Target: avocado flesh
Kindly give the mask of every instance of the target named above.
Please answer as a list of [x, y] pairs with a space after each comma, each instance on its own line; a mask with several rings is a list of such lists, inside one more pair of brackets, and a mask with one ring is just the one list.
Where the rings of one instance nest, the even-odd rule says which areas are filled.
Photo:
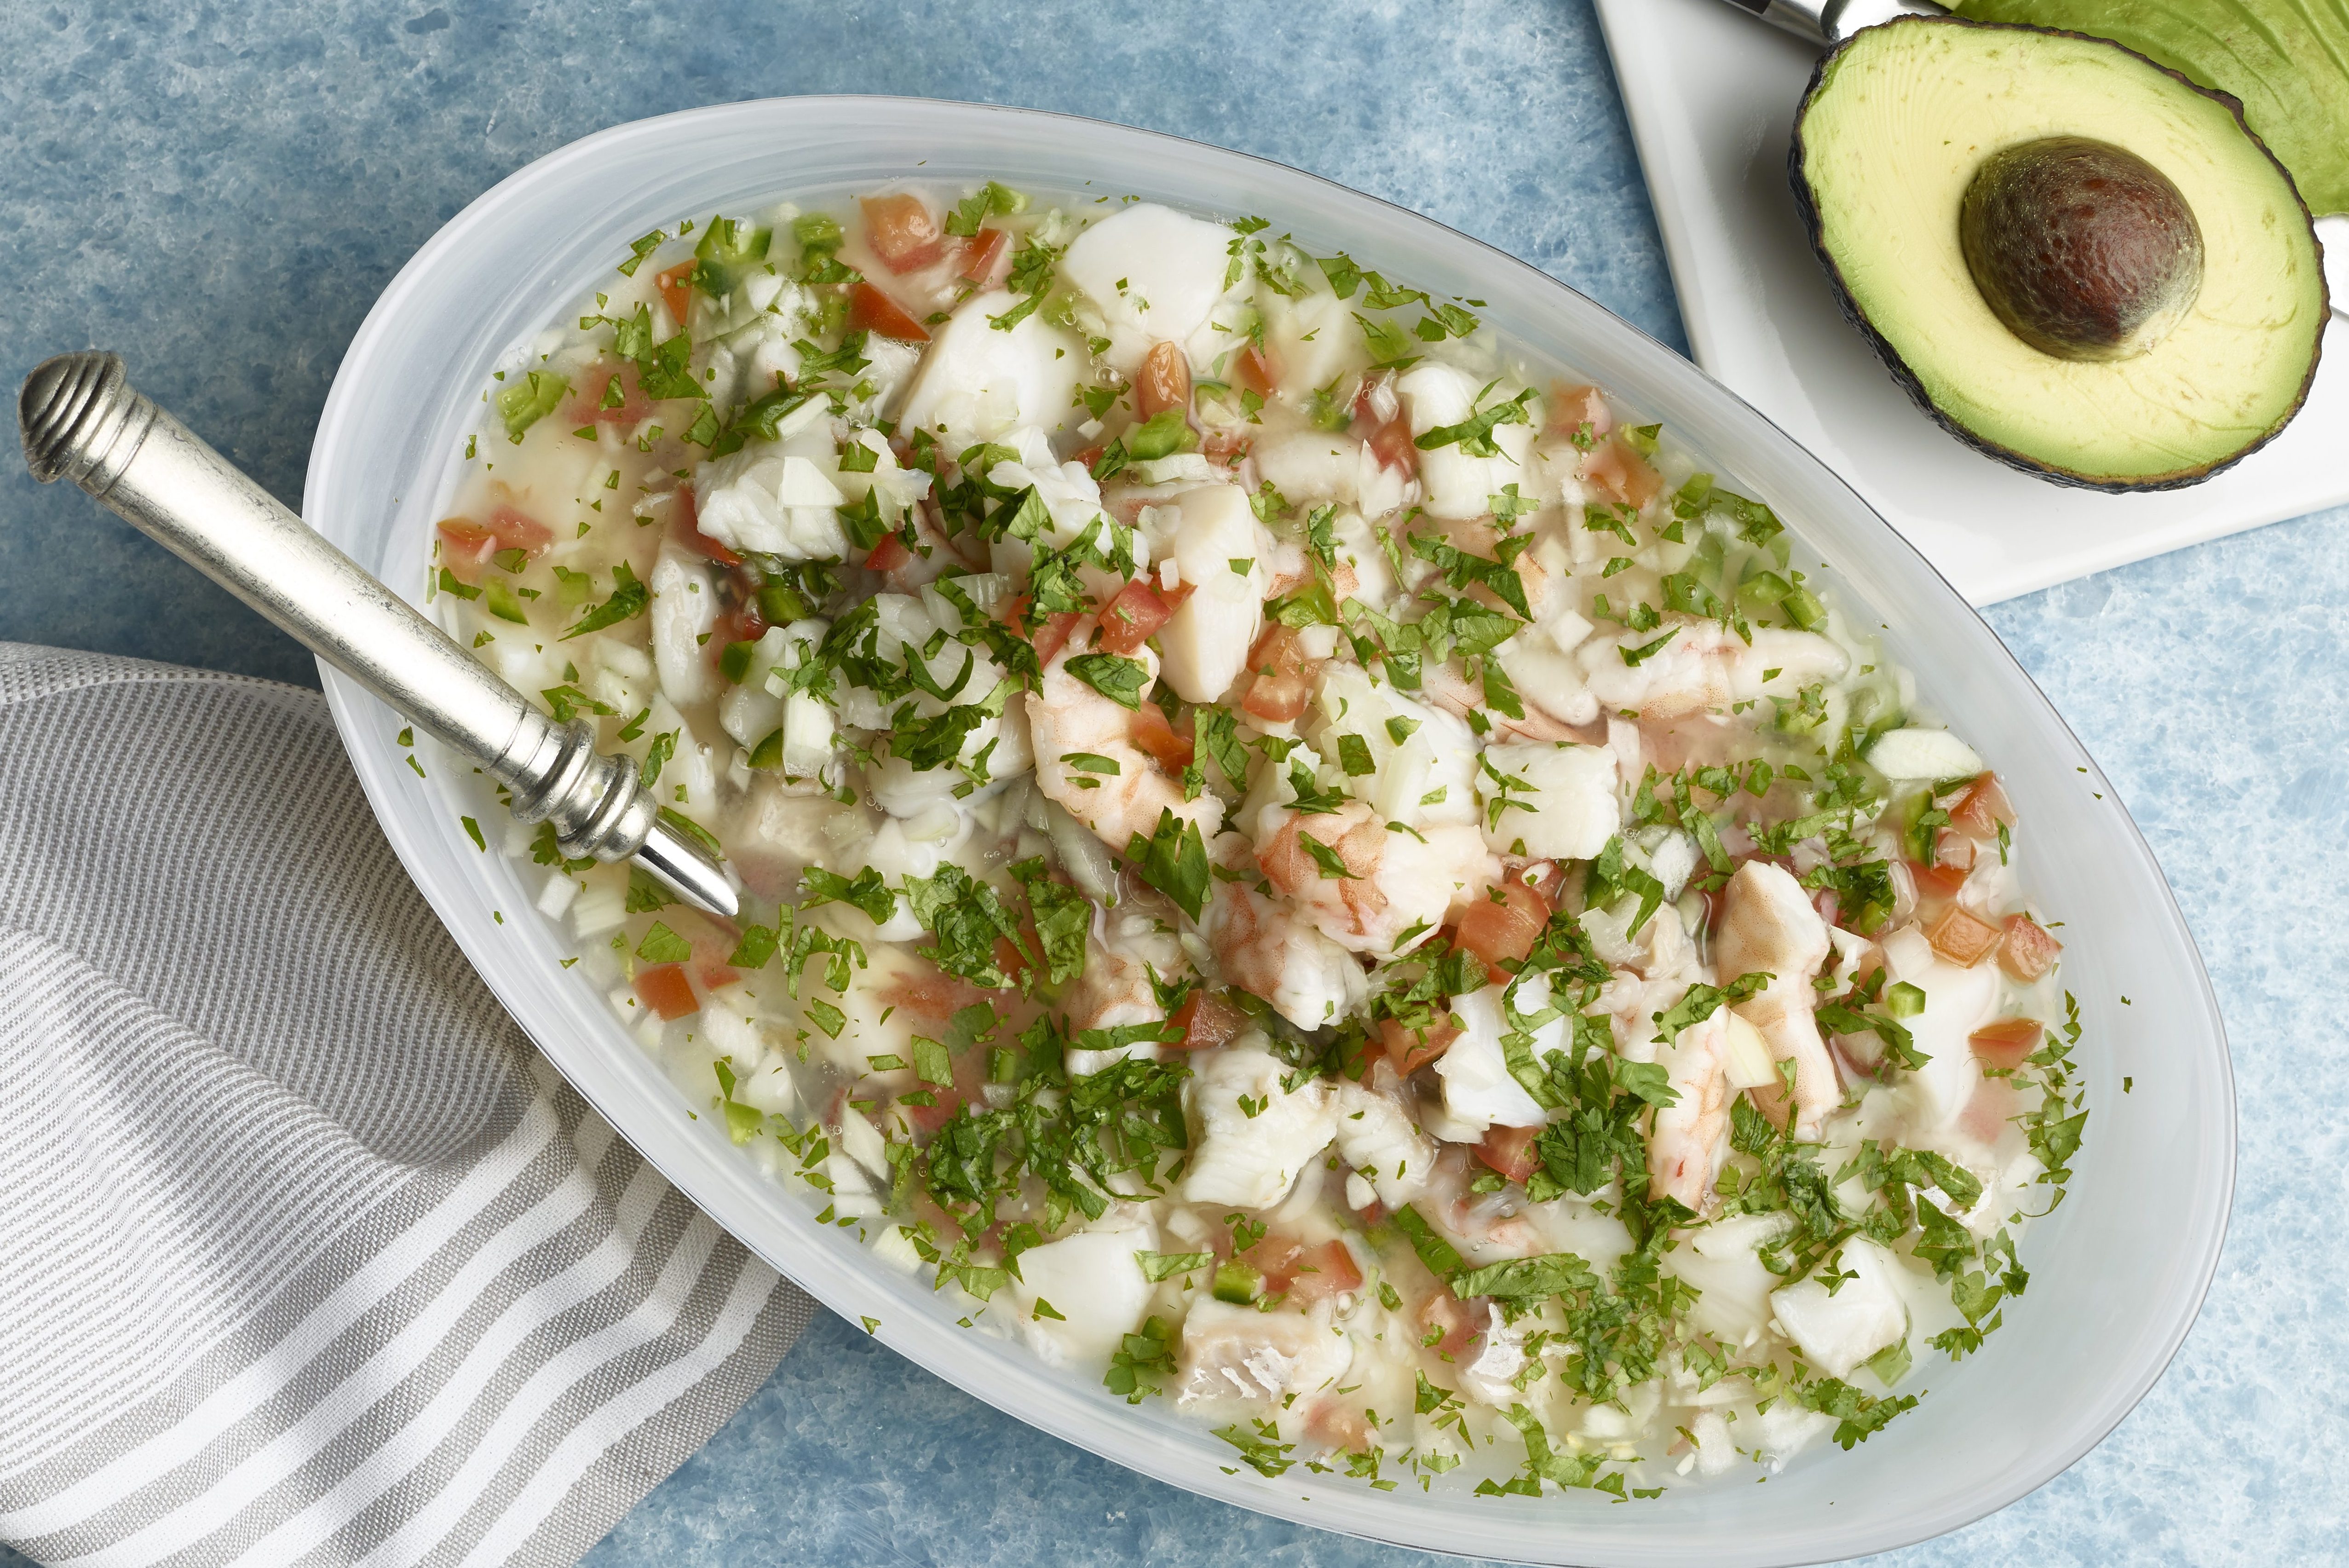
[[2074, 30], [2119, 42], [2204, 87], [2226, 92], [2241, 101], [2245, 120], [2291, 171], [2303, 199], [2315, 213], [2349, 213], [2349, 0], [1962, 0], [1954, 9], [1967, 18]]
[[[2314, 233], [2290, 179], [2225, 101], [2110, 42], [2033, 29], [1918, 17], [1865, 29], [1823, 60], [1797, 119], [1792, 172], [1818, 250], [1847, 310], [1913, 397], [1951, 431], [1991, 454], [2055, 482], [2120, 490], [2176, 487], [2203, 479], [2269, 440], [2296, 411], [2313, 375], [2328, 308]], [[1994, 314], [1969, 270], [1958, 233], [1962, 199], [1984, 161], [2005, 147], [2064, 136], [2117, 144], [2159, 171], [2187, 202], [2204, 240], [2203, 275], [2192, 305], [2161, 339], [2133, 358], [2105, 361], [2056, 358], [2022, 339]]]

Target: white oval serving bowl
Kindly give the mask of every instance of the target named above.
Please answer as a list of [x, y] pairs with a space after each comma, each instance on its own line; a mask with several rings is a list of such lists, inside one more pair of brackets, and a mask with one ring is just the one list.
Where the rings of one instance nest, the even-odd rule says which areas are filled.
[[1930, 1396], [1857, 1450], [1809, 1452], [1766, 1485], [1689, 1486], [1630, 1506], [1591, 1493], [1526, 1499], [1379, 1490], [1299, 1466], [1274, 1480], [1237, 1466], [1231, 1448], [1156, 1402], [1132, 1408], [1084, 1378], [1050, 1371], [1019, 1346], [958, 1328], [927, 1285], [886, 1265], [758, 1173], [636, 1046], [601, 994], [558, 967], [566, 947], [510, 860], [477, 851], [458, 819], [479, 804], [445, 777], [418, 781], [394, 738], [403, 721], [336, 670], [323, 670], [330, 707], [382, 827], [421, 889], [500, 998], [561, 1071], [646, 1157], [732, 1233], [844, 1317], [878, 1319], [880, 1340], [979, 1398], [1137, 1471], [1235, 1504], [1391, 1543], [1543, 1563], [1761, 1565], [1845, 1559], [1911, 1542], [1971, 1522], [2046, 1482], [2103, 1438], [2160, 1376], [2197, 1313], [2221, 1247], [2233, 1178], [2235, 1104], [2222, 1025], [2194, 945], [2153, 857], [2095, 764], [1997, 639], [1925, 561], [1819, 462], [1688, 361], [1534, 268], [1423, 217], [1272, 162], [1133, 129], [1027, 110], [880, 98], [801, 98], [710, 108], [625, 125], [574, 142], [517, 171], [454, 217], [400, 272], [370, 313], [338, 370], [313, 449], [303, 509], [311, 524], [398, 593], [421, 600], [429, 540], [495, 360], [555, 320], [648, 229], [757, 199], [835, 198], [907, 176], [1138, 194], [1206, 213], [1260, 213], [1319, 254], [1340, 250], [1414, 286], [1485, 300], [1485, 319], [1537, 358], [1577, 369], [1678, 434], [1740, 490], [1769, 501], [1855, 600], [1889, 625], [1886, 651], [1918, 672], [1921, 691], [2000, 771], [2022, 814], [2026, 881], [2071, 939], [2063, 973], [2089, 1025], [2079, 1054], [2092, 1112], [2069, 1199], [2023, 1245], [2032, 1283], [1982, 1353], [1956, 1367], [1930, 1359], [1903, 1389]]

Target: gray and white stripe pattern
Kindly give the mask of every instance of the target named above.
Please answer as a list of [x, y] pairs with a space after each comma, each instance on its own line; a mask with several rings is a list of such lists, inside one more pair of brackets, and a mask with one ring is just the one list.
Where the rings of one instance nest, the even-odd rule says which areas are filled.
[[49, 1564], [571, 1563], [757, 1389], [812, 1315], [812, 1303], [670, 1189], [539, 1057], [457, 953], [378, 833], [315, 693], [89, 655], [0, 646], [0, 1540]]

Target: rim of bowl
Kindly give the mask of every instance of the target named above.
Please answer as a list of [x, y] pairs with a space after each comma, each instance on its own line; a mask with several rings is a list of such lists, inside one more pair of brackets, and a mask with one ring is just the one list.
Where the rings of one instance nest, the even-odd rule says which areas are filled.
[[[1153, 143], [1319, 192], [1346, 209], [1349, 226], [1413, 232], [1447, 250], [1469, 247], [1471, 273], [1508, 277], [1587, 317], [1578, 325], [1648, 359], [1669, 404], [1713, 404], [1707, 422], [1735, 424], [1873, 528], [1863, 562], [1836, 561], [1830, 569], [1846, 577], [1878, 554], [1946, 601], [1935, 611], [1971, 624], [1978, 649], [2033, 699], [2114, 807], [2120, 841], [2158, 890], [2158, 921], [2181, 950], [2219, 1091], [2198, 1132], [2217, 1137], [2210, 1199], [2200, 1205], [2189, 1287], [2169, 1294], [2165, 1328], [2092, 1417], [2074, 1423], [2068, 1440], [1933, 1511], [1865, 1531], [1826, 1525], [1803, 1541], [1692, 1543], [1659, 1515], [1644, 1546], [1578, 1542], [1578, 1523], [1595, 1518], [1584, 1498], [1546, 1495], [1541, 1511], [1495, 1509], [1472, 1518], [1351, 1485], [1317, 1501], [1315, 1481], [1278, 1483], [1213, 1463], [1184, 1465], [1176, 1446], [1011, 1345], [958, 1335], [944, 1320], [889, 1323], [874, 1336], [946, 1381], [1019, 1419], [1145, 1476], [1250, 1510], [1382, 1543], [1529, 1562], [1803, 1563], [1896, 1549], [1961, 1528], [2006, 1506], [2058, 1476], [2109, 1435], [2161, 1377], [2199, 1315], [2225, 1242], [2236, 1171], [2236, 1099], [2223, 1020], [2191, 932], [2144, 836], [2068, 724], [1992, 631], [1923, 556], [1831, 471], [1753, 407], [1671, 348], [1555, 277], [1493, 245], [1402, 206], [1274, 160], [1177, 136], [1058, 111], [885, 95], [831, 94], [747, 100], [624, 122], [566, 143], [512, 171], [451, 216], [400, 269], [372, 306], [339, 366], [319, 421], [305, 490], [305, 515], [327, 537], [347, 546], [351, 535], [331, 504], [344, 469], [368, 443], [362, 404], [375, 362], [393, 349], [411, 298], [431, 287], [431, 274], [530, 188], [554, 182], [620, 145], [744, 119], [905, 115], [1032, 127], [1037, 154], [1078, 169], [1108, 170], [1107, 151], [1045, 147], [1046, 139], [1077, 130]], [[796, 1240], [827, 1241], [792, 1196], [746, 1168], [730, 1168], [678, 1125], [669, 1107], [623, 1101], [624, 1082], [597, 1051], [531, 1019], [521, 1003], [488, 905], [460, 909], [433, 895], [455, 853], [453, 821], [427, 833], [398, 795], [405, 765], [384, 742], [388, 708], [322, 660], [324, 691], [354, 765], [388, 839], [469, 959], [550, 1061], [664, 1176], [760, 1256], [841, 1314], [886, 1300], [878, 1262], [847, 1264], [820, 1245], [789, 1253], [747, 1235], [779, 1219]], [[1002, 1387], [978, 1387], [955, 1361], [985, 1345], [1020, 1358]], [[1723, 1490], [1682, 1490], [1690, 1508]], [[415, 483], [445, 489], [445, 474], [415, 474]], [[1485, 1520], [1506, 1538], [1477, 1539]], [[1794, 524], [1806, 545], [1816, 524]], [[768, 189], [791, 191], [785, 170]], [[446, 388], [450, 403], [472, 386]]]

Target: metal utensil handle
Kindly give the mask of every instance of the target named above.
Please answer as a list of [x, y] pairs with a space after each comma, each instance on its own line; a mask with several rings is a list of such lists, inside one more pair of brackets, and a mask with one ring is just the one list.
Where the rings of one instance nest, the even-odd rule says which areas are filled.
[[1908, 15], [1946, 16], [1947, 8], [1926, 0], [1729, 0], [1733, 4], [1771, 24], [1822, 46], [1838, 42], [1863, 27]]
[[92, 351], [55, 357], [36, 368], [23, 385], [19, 410], [27, 467], [43, 483], [67, 477], [434, 736], [508, 787], [512, 813], [523, 822], [552, 821], [565, 854], [612, 861], [633, 857], [684, 898], [717, 913], [734, 915], [739, 902], [716, 858], [661, 819], [630, 758], [598, 755], [595, 731], [585, 722], [561, 725], [537, 711], [442, 630], [365, 571], [163, 410], [129, 387], [119, 355]]

